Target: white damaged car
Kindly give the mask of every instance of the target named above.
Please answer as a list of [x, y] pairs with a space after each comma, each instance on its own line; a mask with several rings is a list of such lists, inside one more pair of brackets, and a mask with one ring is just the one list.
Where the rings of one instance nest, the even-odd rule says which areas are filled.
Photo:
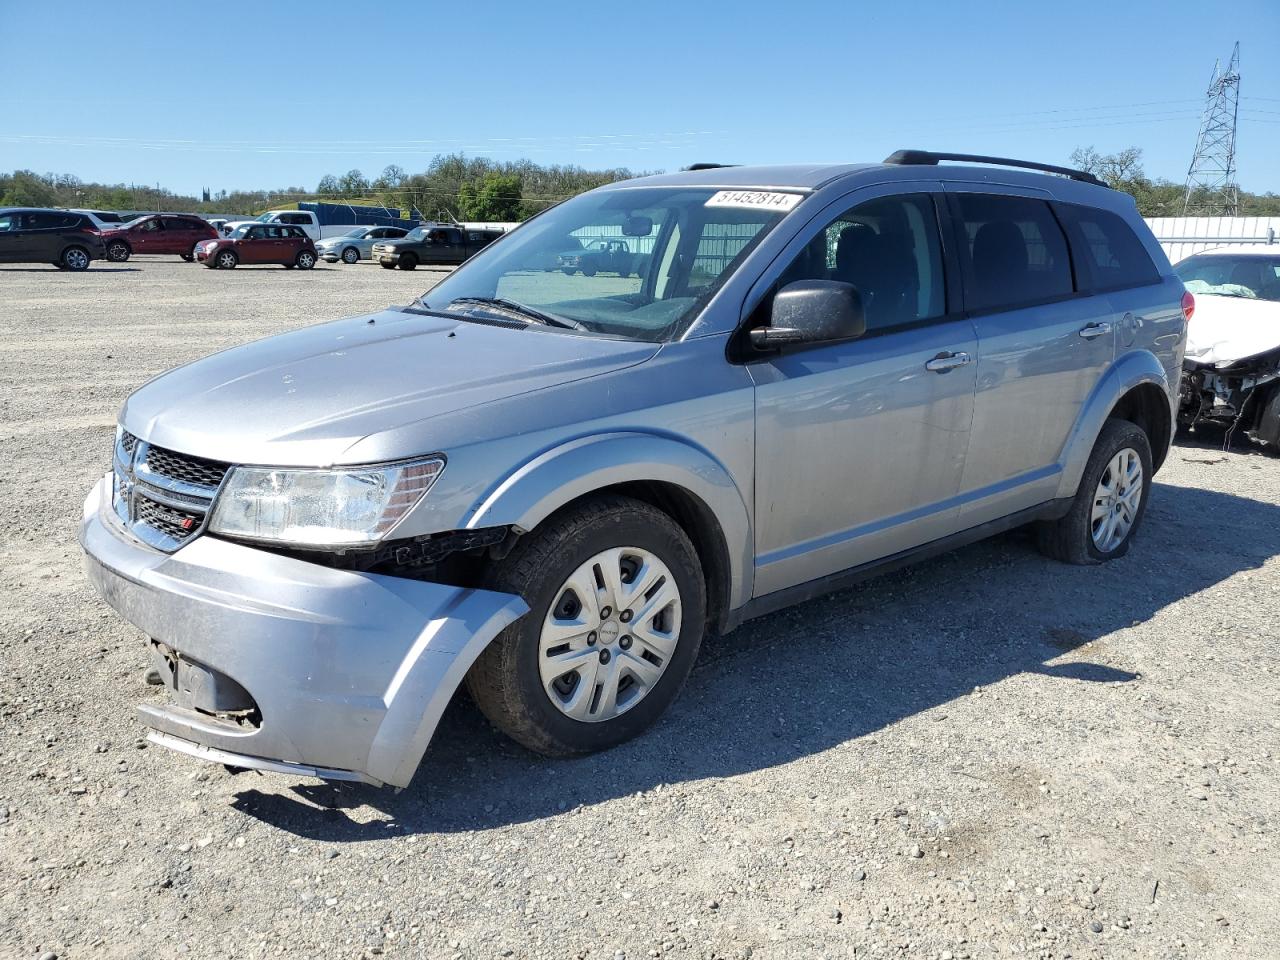
[[1200, 252], [1177, 263], [1174, 269], [1195, 299], [1194, 318], [1189, 324], [1181, 388], [1179, 422], [1187, 428], [1211, 420], [1232, 429], [1242, 429], [1248, 437], [1275, 447], [1280, 446], [1280, 247], [1228, 246]]

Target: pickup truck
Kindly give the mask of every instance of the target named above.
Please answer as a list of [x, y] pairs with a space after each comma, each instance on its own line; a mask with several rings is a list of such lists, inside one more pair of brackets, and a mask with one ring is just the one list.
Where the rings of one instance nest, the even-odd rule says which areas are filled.
[[385, 269], [414, 270], [417, 266], [458, 265], [503, 235], [501, 230], [479, 229], [466, 230], [454, 226], [424, 225], [411, 231], [403, 238], [374, 244], [371, 256]]
[[317, 216], [313, 211], [291, 210], [278, 210], [266, 212], [254, 219], [228, 221], [221, 226], [222, 236], [229, 236], [239, 227], [247, 223], [267, 223], [299, 226], [313, 241], [317, 242], [324, 238], [341, 236], [348, 233], [359, 224], [354, 223], [321, 225]]

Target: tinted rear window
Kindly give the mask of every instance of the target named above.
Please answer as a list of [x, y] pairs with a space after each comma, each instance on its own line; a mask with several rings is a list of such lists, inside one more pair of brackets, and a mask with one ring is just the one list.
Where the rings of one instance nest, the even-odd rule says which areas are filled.
[[62, 229], [79, 227], [84, 219], [80, 215], [70, 214], [62, 214], [50, 212], [35, 212], [27, 215], [26, 227], [33, 229]]
[[961, 193], [956, 195], [966, 245], [963, 252], [969, 260], [966, 275], [966, 307], [971, 310], [988, 310], [1008, 308], [1069, 295], [1074, 289], [1071, 265], [1066, 239], [1048, 204], [1041, 200], [1019, 197]]
[[1074, 233], [1073, 240], [1078, 262], [1082, 262], [1092, 275], [1093, 286], [1101, 291], [1156, 283], [1159, 279], [1159, 272], [1134, 231], [1120, 216], [1103, 210], [1067, 204], [1060, 207]]

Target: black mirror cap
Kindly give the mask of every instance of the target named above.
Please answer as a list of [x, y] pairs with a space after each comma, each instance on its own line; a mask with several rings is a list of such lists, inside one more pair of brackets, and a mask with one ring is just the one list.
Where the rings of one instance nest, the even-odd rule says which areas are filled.
[[866, 333], [865, 315], [860, 294], [852, 284], [827, 280], [803, 280], [787, 284], [774, 297], [770, 321], [771, 327], [786, 338], [765, 336], [764, 341], [779, 340], [783, 343], [812, 343], [856, 339]]

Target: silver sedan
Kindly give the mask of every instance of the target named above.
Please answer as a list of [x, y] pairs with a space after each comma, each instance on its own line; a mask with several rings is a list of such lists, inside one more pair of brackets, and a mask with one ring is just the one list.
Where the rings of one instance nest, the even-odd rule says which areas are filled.
[[316, 245], [318, 255], [327, 262], [335, 263], [340, 260], [351, 265], [362, 259], [367, 260], [371, 258], [371, 249], [374, 242], [386, 239], [397, 239], [405, 236], [408, 231], [397, 227], [357, 227], [346, 234], [321, 240]]

